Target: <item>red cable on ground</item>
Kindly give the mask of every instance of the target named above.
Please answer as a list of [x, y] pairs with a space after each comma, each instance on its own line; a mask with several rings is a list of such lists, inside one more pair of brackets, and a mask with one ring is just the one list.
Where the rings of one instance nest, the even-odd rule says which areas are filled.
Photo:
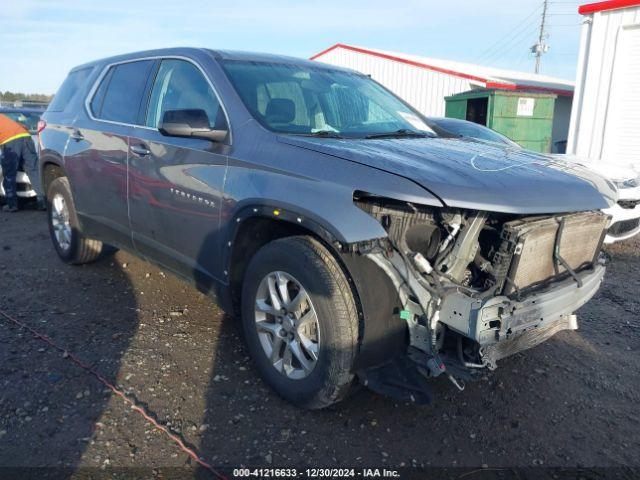
[[200, 458], [195, 451], [186, 446], [180, 437], [174, 434], [166, 427], [158, 422], [147, 413], [145, 409], [139, 406], [133, 401], [126, 396], [124, 392], [112, 384], [107, 380], [97, 371], [83, 362], [74, 354], [59, 346], [47, 336], [40, 333], [26, 324], [14, 318], [0, 309], [0, 314], [8, 320], [18, 326], [30, 332], [37, 338], [48, 344], [52, 347], [66, 354], [66, 357], [72, 361], [77, 365], [94, 376], [116, 395], [122, 398], [125, 403], [131, 406], [131, 409], [139, 413], [158, 430], [162, 431], [175, 443], [191, 458], [200, 465], [210, 471], [217, 477], [221, 479], [226, 480], [225, 476], [218, 472], [210, 465]]

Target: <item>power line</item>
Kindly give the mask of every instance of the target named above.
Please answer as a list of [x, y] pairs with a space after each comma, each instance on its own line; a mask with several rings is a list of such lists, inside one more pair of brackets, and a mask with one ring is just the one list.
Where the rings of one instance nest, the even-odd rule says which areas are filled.
[[[486, 63], [494, 63], [502, 58], [512, 51], [516, 47], [523, 47], [529, 43], [530, 36], [534, 34], [537, 31], [538, 27], [537, 25], [533, 25], [528, 28], [521, 30], [518, 35], [513, 38], [508, 44], [504, 45], [502, 50], [496, 51], [486, 59]], [[523, 50], [528, 52], [528, 48], [523, 48]]]
[[523, 46], [524, 43], [529, 43], [530, 36], [534, 34], [537, 30], [537, 25], [533, 25], [520, 31], [518, 35], [513, 38], [510, 42], [504, 45], [502, 49], [497, 51], [486, 59], [489, 62], [495, 61], [500, 59], [510, 52], [516, 47]]
[[[521, 49], [524, 54], [532, 53], [535, 59], [534, 68], [535, 73], [540, 73], [542, 56], [549, 51], [549, 31], [554, 28], [561, 28], [578, 27], [579, 23], [567, 23], [567, 19], [561, 18], [567, 16], [576, 16], [576, 13], [555, 12], [554, 4], [559, 9], [564, 6], [583, 4], [583, 0], [568, 1], [558, 0], [544, 0], [532, 11], [521, 20], [511, 29], [477, 57], [476, 62], [492, 65], [506, 57], [516, 48]], [[535, 33], [536, 43], [528, 48], [523, 44], [528, 42]], [[533, 22], [533, 16], [540, 14], [540, 22]], [[523, 57], [518, 54], [518, 67], [523, 63]], [[557, 23], [549, 21], [551, 17], [557, 17]]]
[[505, 43], [511, 41], [513, 36], [517, 37], [522, 32], [521, 27], [535, 15], [537, 14], [539, 10], [544, 6], [541, 2], [539, 5], [522, 20], [503, 36], [499, 38], [496, 42], [478, 56], [477, 61], [479, 64], [486, 56], [490, 57], [496, 53], [496, 49], [502, 47]]
[[480, 55], [477, 59], [479, 63], [483, 58], [490, 57], [496, 53], [504, 44], [510, 41], [515, 37], [516, 37], [522, 32], [520, 27], [521, 27], [541, 9], [543, 3], [541, 3], [530, 13], [521, 21], [515, 26], [506, 34], [498, 39], [498, 40], [482, 53]]

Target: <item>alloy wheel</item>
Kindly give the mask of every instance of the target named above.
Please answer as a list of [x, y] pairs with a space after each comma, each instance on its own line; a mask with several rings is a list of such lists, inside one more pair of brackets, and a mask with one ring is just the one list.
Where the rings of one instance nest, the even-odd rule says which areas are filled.
[[317, 363], [320, 349], [320, 332], [317, 314], [308, 294], [300, 282], [286, 272], [275, 271], [266, 275], [260, 283], [257, 291], [255, 305], [255, 323], [259, 339], [265, 354], [275, 369], [288, 378], [296, 380], [307, 377], [313, 370]]
[[66, 251], [70, 248], [72, 236], [72, 228], [71, 228], [69, 211], [64, 197], [61, 193], [56, 193], [51, 202], [51, 222], [56, 241], [61, 250]]

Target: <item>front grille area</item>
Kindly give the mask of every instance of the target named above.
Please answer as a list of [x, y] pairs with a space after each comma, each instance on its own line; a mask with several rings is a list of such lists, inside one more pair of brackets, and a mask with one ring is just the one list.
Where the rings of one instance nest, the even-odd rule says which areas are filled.
[[[585, 212], [553, 217], [526, 218], [505, 223], [502, 232], [502, 239], [512, 247], [512, 255], [503, 292], [508, 295], [551, 280], [567, 276], [569, 272], [553, 254], [557, 242], [559, 249], [559, 255], [573, 271], [578, 271], [594, 263], [600, 250], [609, 218], [600, 212]], [[559, 231], [562, 220], [565, 226]]]
[[617, 202], [619, 206], [625, 209], [632, 209], [639, 205], [640, 205], [640, 200], [621, 200]]
[[640, 219], [629, 219], [631, 220], [622, 221], [614, 223], [609, 229], [608, 233], [613, 236], [621, 236], [630, 232], [634, 230], [640, 226]]

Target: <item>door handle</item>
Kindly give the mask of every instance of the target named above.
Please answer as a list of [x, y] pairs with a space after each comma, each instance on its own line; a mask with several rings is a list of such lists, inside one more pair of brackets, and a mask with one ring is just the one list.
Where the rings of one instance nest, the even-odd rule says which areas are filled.
[[70, 137], [72, 139], [78, 141], [84, 140], [84, 137], [80, 130], [75, 129], [71, 134]]
[[130, 148], [131, 152], [139, 156], [147, 156], [151, 154], [150, 150], [142, 146], [135, 145], [131, 145]]

